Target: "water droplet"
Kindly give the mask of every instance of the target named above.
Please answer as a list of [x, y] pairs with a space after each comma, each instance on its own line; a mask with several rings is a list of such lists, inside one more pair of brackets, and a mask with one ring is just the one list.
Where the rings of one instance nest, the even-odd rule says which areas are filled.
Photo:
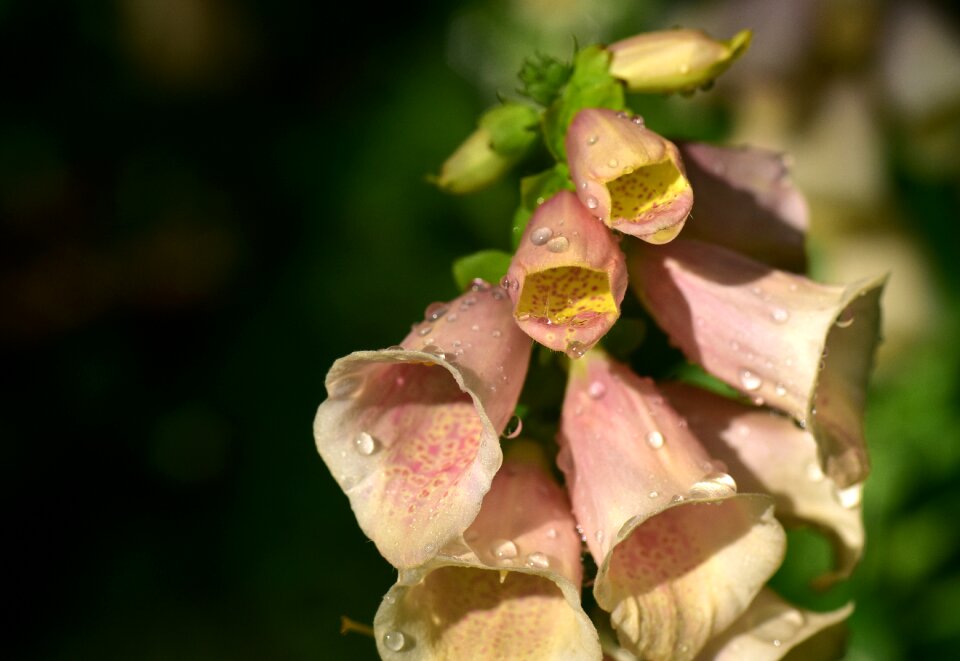
[[639, 116], [634, 116], [632, 119], [633, 123], [639, 126], [643, 127], [644, 125], [644, 120], [641, 116], [637, 115]]
[[399, 631], [390, 631], [383, 635], [382, 641], [384, 646], [391, 651], [398, 652], [402, 650], [406, 643], [405, 635]]
[[473, 324], [470, 328], [472, 332], [477, 332], [480, 330], [480, 326], [477, 324]]
[[616, 159], [610, 159], [608, 162], [608, 166], [611, 168], [615, 168], [619, 165], [619, 161]]
[[357, 394], [363, 382], [363, 378], [359, 376], [348, 376], [337, 380], [328, 386], [328, 396], [336, 399], [347, 398]]
[[451, 323], [457, 321], [458, 317], [457, 313], [452, 313], [446, 316], [446, 318], [448, 323]]
[[675, 504], [682, 503], [685, 499], [683, 495], [677, 494], [672, 497], [670, 503]]
[[491, 551], [496, 558], [500, 560], [511, 560], [517, 556], [518, 551], [514, 541], [501, 539], [494, 541]]
[[436, 546], [431, 543], [427, 543], [423, 548], [424, 553], [429, 554], [433, 554], [436, 549]]
[[747, 369], [740, 369], [739, 376], [740, 382], [744, 389], [748, 391], [757, 391], [762, 385], [762, 379], [757, 375]]
[[786, 309], [777, 307], [771, 310], [770, 314], [773, 320], [778, 323], [786, 323], [789, 319], [789, 313]]
[[736, 483], [732, 477], [728, 474], [720, 472], [711, 472], [706, 475], [699, 481], [692, 486], [689, 491], [690, 498], [721, 498], [730, 496], [736, 493], [737, 489]]
[[777, 396], [782, 397], [786, 395], [787, 391], [783, 384], [777, 383], [775, 387], [774, 391]]
[[505, 428], [502, 436], [506, 439], [513, 439], [519, 436], [522, 430], [522, 421], [520, 417], [514, 414]]
[[544, 245], [550, 240], [553, 235], [552, 229], [548, 227], [542, 227], [533, 231], [530, 236], [530, 241], [535, 245]]
[[847, 328], [851, 326], [854, 322], [854, 315], [845, 313], [836, 320], [835, 325], [840, 328]]
[[660, 432], [655, 430], [648, 433], [646, 437], [647, 444], [654, 449], [659, 449], [663, 447], [665, 442], [664, 435]]
[[372, 455], [378, 448], [379, 444], [373, 436], [367, 432], [361, 432], [354, 440], [354, 446], [357, 452], [365, 456]]
[[597, 530], [595, 534], [595, 538], [598, 543], [602, 543], [604, 539], [604, 532], [601, 530]]
[[860, 505], [862, 497], [862, 484], [855, 484], [853, 486], [837, 490], [836, 495], [838, 501], [845, 509], [852, 509]]
[[566, 237], [560, 236], [561, 237], [556, 237], [547, 242], [546, 246], [549, 251], [555, 253], [561, 253], [565, 251], [569, 248], [569, 241]]
[[759, 639], [767, 641], [776, 647], [781, 647], [784, 642], [797, 635], [805, 623], [805, 617], [800, 611], [790, 610], [780, 613], [773, 611], [766, 612], [764, 609], [754, 615], [752, 619], [756, 622], [753, 628], [755, 634]]
[[[474, 278], [471, 283], [470, 290], [473, 292], [484, 292], [490, 289], [490, 284], [481, 278]], [[472, 298], [468, 299], [470, 305], [476, 302], [476, 298], [470, 297]]]
[[503, 290], [498, 288], [492, 291], [492, 295], [493, 299], [498, 301], [506, 299], [506, 294]]
[[599, 138], [597, 135], [592, 135], [587, 139], [587, 143], [590, 147], [594, 145], [598, 142]]
[[427, 335], [431, 332], [433, 327], [431, 326], [425, 326], [419, 330], [418, 331], [418, 335], [422, 337]]
[[447, 356], [442, 348], [432, 343], [428, 343], [423, 346], [421, 350], [425, 353], [428, 353], [441, 360], [445, 360]]
[[384, 602], [391, 605], [395, 603], [396, 599], [393, 595], [388, 593], [388, 594], [384, 595], [383, 599], [383, 603]]
[[659, 497], [659, 492], [655, 490], [651, 490], [648, 494], [649, 499], [655, 499]]
[[819, 464], [813, 461], [812, 463], [808, 464], [805, 471], [808, 479], [812, 482], [821, 482], [825, 477], [825, 476]]
[[550, 539], [556, 539], [558, 536], [558, 531], [554, 528], [549, 528], [546, 533], [546, 537]]
[[546, 554], [538, 551], [527, 555], [526, 560], [526, 565], [529, 567], [541, 569], [545, 569], [549, 567], [549, 559]]
[[436, 321], [448, 311], [448, 305], [441, 303], [432, 303], [425, 309], [425, 318], [429, 321]]
[[572, 359], [581, 359], [588, 349], [582, 342], [574, 340], [568, 343], [565, 350], [565, 354]]
[[511, 289], [516, 289], [518, 286], [518, 281], [511, 279], [508, 275], [504, 275], [500, 282], [500, 286], [504, 289], [510, 290]]
[[588, 387], [588, 395], [593, 399], [599, 399], [603, 397], [606, 393], [607, 389], [605, 385], [602, 381], [593, 381]]
[[598, 208], [599, 204], [597, 197], [591, 195], [587, 197], [586, 202], [587, 207], [592, 210]]

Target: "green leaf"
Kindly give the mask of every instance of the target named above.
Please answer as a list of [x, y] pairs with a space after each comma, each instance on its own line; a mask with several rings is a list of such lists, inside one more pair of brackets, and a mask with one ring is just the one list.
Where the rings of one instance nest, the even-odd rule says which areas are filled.
[[454, 279], [460, 291], [466, 290], [474, 279], [479, 278], [493, 284], [498, 284], [508, 268], [513, 255], [497, 250], [484, 250], [460, 258], [454, 261], [452, 268]]
[[573, 70], [571, 65], [560, 61], [552, 57], [541, 54], [526, 59], [518, 75], [522, 84], [518, 92], [544, 106], [550, 105], [558, 95], [570, 77]]
[[526, 177], [521, 180], [521, 203], [514, 215], [514, 220], [512, 238], [512, 246], [516, 248], [534, 210], [541, 204], [557, 192], [561, 190], [573, 190], [574, 187], [569, 175], [569, 169], [565, 163], [559, 162], [546, 171]]
[[522, 156], [537, 139], [539, 131], [539, 112], [532, 107], [512, 103], [508, 103], [501, 106], [491, 109], [482, 116], [479, 122], [479, 127], [488, 130], [491, 148], [500, 155], [507, 156]]
[[564, 141], [571, 120], [581, 108], [607, 108], [615, 110], [625, 110], [623, 85], [609, 73], [610, 54], [599, 46], [592, 46], [578, 52], [575, 56], [572, 75], [563, 91], [543, 115], [543, 128], [544, 138], [548, 148], [558, 161], [566, 160]]

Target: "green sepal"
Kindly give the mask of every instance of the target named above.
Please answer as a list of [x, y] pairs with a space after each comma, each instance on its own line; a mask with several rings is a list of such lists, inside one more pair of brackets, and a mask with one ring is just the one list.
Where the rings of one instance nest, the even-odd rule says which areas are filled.
[[572, 74], [565, 88], [543, 115], [543, 130], [545, 143], [552, 154], [559, 161], [565, 161], [566, 157], [564, 142], [567, 130], [575, 114], [583, 108], [607, 108], [619, 111], [625, 109], [624, 91], [622, 83], [609, 73], [610, 53], [599, 46], [592, 46], [580, 51], [575, 55]]
[[532, 107], [513, 103], [508, 103], [485, 112], [479, 121], [479, 126], [488, 131], [491, 148], [500, 155], [508, 157], [521, 157], [534, 143], [538, 138], [540, 113]]
[[549, 106], [556, 98], [571, 76], [573, 69], [572, 65], [560, 61], [555, 58], [539, 53], [535, 56], [526, 59], [518, 75], [522, 85], [518, 92], [544, 106]]
[[563, 162], [558, 162], [552, 168], [537, 174], [524, 177], [521, 181], [521, 203], [514, 215], [512, 235], [512, 247], [516, 248], [530, 218], [537, 207], [560, 190], [574, 190], [574, 185], [570, 179], [568, 166]]
[[464, 291], [471, 284], [474, 279], [480, 278], [492, 284], [497, 285], [506, 273], [513, 256], [500, 250], [484, 250], [456, 259], [452, 266], [453, 277], [460, 291]]

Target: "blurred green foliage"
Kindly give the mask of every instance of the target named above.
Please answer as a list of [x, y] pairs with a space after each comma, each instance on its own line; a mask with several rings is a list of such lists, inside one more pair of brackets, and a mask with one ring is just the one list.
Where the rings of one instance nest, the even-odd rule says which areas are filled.
[[[427, 304], [456, 294], [449, 266], [455, 258], [482, 249], [508, 250], [519, 191], [511, 180], [468, 198], [448, 197], [424, 182], [495, 101], [445, 60], [464, 15], [509, 16], [508, 2], [416, 3], [370, 6], [199, 0], [44, 3], [0, 1], [0, 198], [3, 316], [0, 332], [7, 387], [0, 423], [5, 453], [2, 477], [12, 555], [7, 601], [13, 608], [6, 654], [17, 659], [373, 659], [372, 640], [338, 633], [341, 614], [368, 623], [395, 574], [357, 527], [346, 501], [314, 451], [310, 424], [330, 363], [350, 351], [394, 345]], [[864, 494], [869, 547], [855, 578], [822, 596], [807, 589], [806, 580], [830, 560], [823, 540], [809, 531], [792, 533], [789, 560], [774, 582], [786, 597], [823, 609], [854, 598], [850, 659], [950, 658], [960, 637], [960, 540], [955, 521], [960, 490], [960, 277], [953, 238], [958, 196], [954, 180], [921, 177], [905, 166], [891, 128], [886, 173], [891, 190], [935, 266], [943, 315], [870, 396], [867, 421], [874, 471]], [[710, 98], [695, 109], [676, 98], [636, 98], [648, 124], [676, 138], [720, 138], [730, 129], [730, 107]], [[667, 3], [645, 2], [625, 11], [612, 39], [659, 26]], [[666, 343], [636, 312], [632, 325], [644, 331], [651, 374]], [[556, 402], [557, 380], [527, 387]], [[524, 427], [549, 430], [550, 420], [531, 419]]]

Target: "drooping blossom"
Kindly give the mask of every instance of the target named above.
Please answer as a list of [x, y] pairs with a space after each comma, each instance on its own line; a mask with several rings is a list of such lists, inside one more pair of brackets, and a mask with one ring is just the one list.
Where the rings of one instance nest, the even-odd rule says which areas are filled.
[[399, 346], [378, 351], [358, 351], [335, 362], [326, 377], [328, 399], [319, 406], [314, 425], [316, 447], [350, 502], [361, 528], [376, 544], [382, 555], [397, 567], [415, 567], [432, 558], [437, 550], [460, 536], [476, 517], [480, 503], [503, 459], [498, 439], [513, 413], [526, 373], [532, 342], [513, 322], [510, 300], [501, 289], [479, 282], [451, 303], [430, 305], [423, 322], [416, 324]]
[[539, 206], [531, 217], [507, 273], [508, 291], [514, 303], [514, 316], [521, 329], [541, 344], [558, 351], [565, 351], [569, 357], [578, 358], [607, 332], [619, 317], [619, 310], [627, 285], [625, 257], [612, 233], [592, 216], [571, 191], [561, 191]]
[[821, 470], [816, 440], [809, 431], [801, 429], [788, 418], [771, 410], [747, 405], [687, 384], [669, 382], [658, 385], [671, 406], [687, 421], [689, 428], [712, 456], [723, 462], [735, 479], [741, 491], [767, 493], [774, 497], [777, 518], [787, 525], [813, 525], [823, 530], [835, 546], [836, 568], [815, 581], [825, 588], [838, 580], [848, 578], [861, 558], [865, 539], [860, 497], [862, 483], [842, 489]]
[[374, 622], [379, 651], [383, 659], [425, 660], [432, 659], [469, 659], [473, 661], [504, 659], [599, 661], [601, 652], [596, 630], [580, 605], [581, 564], [579, 543], [566, 494], [550, 477], [542, 451], [535, 443], [514, 440], [504, 462], [483, 502], [479, 515], [465, 534], [463, 543], [450, 545], [423, 566], [400, 572], [400, 577], [382, 601]]
[[615, 77], [624, 81], [628, 89], [635, 92], [659, 93], [693, 90], [711, 82], [731, 65], [749, 47], [752, 32], [743, 29], [727, 42], [712, 39], [702, 30], [674, 29], [641, 34], [616, 42], [606, 49], [612, 53], [610, 73]]
[[591, 213], [616, 230], [656, 244], [669, 242], [680, 232], [693, 204], [693, 194], [677, 146], [644, 126], [640, 118], [606, 109], [588, 108], [578, 111], [570, 126], [565, 143], [570, 175], [578, 196]]
[[644, 659], [692, 659], [709, 640], [737, 620], [782, 561], [785, 548], [785, 533], [774, 517], [774, 500], [762, 494], [738, 494], [734, 480], [711, 458], [649, 379], [642, 379], [596, 350], [572, 365], [563, 406], [558, 463], [565, 475], [575, 515], [590, 551], [599, 567], [593, 592], [599, 605], [609, 612], [621, 646]]
[[693, 142], [678, 144], [688, 176], [697, 196], [683, 236], [726, 247], [765, 264], [788, 271], [805, 272], [807, 260], [804, 242], [809, 222], [809, 210], [804, 197], [791, 181], [784, 156], [775, 152], [753, 148], [732, 148]]
[[658, 322], [688, 359], [756, 401], [790, 413], [802, 426], [809, 426], [818, 442], [827, 473], [842, 489], [863, 481], [870, 469], [862, 430], [866, 385], [879, 335], [879, 301], [885, 278], [866, 279], [847, 286], [823, 285], [792, 273], [776, 270], [718, 246], [692, 240], [677, 240], [666, 246], [649, 247], [636, 241], [628, 258], [631, 284]]

